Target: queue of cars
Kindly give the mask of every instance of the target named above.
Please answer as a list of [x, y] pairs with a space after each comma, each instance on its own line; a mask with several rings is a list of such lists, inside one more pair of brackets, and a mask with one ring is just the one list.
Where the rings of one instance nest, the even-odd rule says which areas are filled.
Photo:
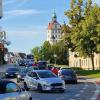
[[[76, 85], [77, 81], [77, 77], [76, 74], [74, 70], [65, 68], [55, 67], [53, 65], [49, 65], [48, 67], [47, 63], [46, 63], [42, 61], [37, 64], [33, 66], [15, 66], [17, 67], [13, 66], [13, 67], [7, 69], [5, 75], [6, 78], [11, 77], [13, 77], [17, 79], [17, 83], [22, 82], [23, 84], [24, 89], [28, 91], [30, 89], [34, 90], [38, 90], [39, 92], [48, 91], [55, 91], [64, 92], [65, 90], [65, 83], [75, 83]], [[22, 89], [18, 86], [17, 85], [16, 83], [12, 83], [16, 85], [16, 87], [19, 87], [19, 89], [17, 91], [21, 93], [25, 93], [26, 96], [28, 92], [23, 91], [23, 89]], [[31, 100], [31, 96], [29, 96], [27, 100]], [[11, 93], [15, 93], [13, 90]], [[20, 99], [16, 99], [14, 100], [18, 100]], [[24, 100], [26, 100], [25, 98]]]

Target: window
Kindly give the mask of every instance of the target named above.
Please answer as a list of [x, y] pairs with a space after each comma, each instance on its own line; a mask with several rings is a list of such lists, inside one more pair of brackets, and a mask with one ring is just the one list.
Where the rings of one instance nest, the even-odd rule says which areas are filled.
[[31, 72], [31, 77], [34, 78], [38, 78], [37, 74], [35, 72]]
[[97, 65], [97, 59], [95, 59], [96, 63], [96, 67]]
[[7, 93], [16, 92], [20, 91], [20, 88], [14, 83], [8, 83], [6, 86], [6, 91]]

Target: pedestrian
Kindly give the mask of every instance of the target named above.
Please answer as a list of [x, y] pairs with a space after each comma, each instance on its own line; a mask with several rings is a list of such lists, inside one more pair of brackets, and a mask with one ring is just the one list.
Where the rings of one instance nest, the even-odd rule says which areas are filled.
[[58, 75], [58, 69], [56, 67], [52, 67], [51, 71], [55, 74]]

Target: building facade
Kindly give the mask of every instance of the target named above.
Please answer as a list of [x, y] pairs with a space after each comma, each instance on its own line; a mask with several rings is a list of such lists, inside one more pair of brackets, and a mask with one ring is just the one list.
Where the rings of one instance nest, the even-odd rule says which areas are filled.
[[52, 18], [51, 22], [49, 22], [47, 29], [47, 42], [48, 40], [51, 45], [52, 45], [60, 41], [61, 39], [61, 25], [58, 23], [56, 13], [54, 12], [52, 16]]
[[[83, 69], [88, 70], [92, 70], [92, 63], [90, 58], [88, 56], [87, 58], [79, 57], [79, 54], [78, 53], [69, 51], [69, 66], [72, 67], [81, 67]], [[94, 64], [95, 70], [96, 70], [100, 69], [100, 53], [96, 54], [95, 52], [94, 57]], [[77, 56], [76, 57], [76, 55], [77, 55]]]

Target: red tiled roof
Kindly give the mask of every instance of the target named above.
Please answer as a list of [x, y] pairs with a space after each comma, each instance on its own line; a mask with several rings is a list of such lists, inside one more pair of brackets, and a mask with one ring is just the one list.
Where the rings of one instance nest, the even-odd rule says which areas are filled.
[[56, 23], [60, 24], [56, 21], [57, 20], [54, 21], [49, 23], [47, 28], [48, 30], [52, 29], [53, 25]]

